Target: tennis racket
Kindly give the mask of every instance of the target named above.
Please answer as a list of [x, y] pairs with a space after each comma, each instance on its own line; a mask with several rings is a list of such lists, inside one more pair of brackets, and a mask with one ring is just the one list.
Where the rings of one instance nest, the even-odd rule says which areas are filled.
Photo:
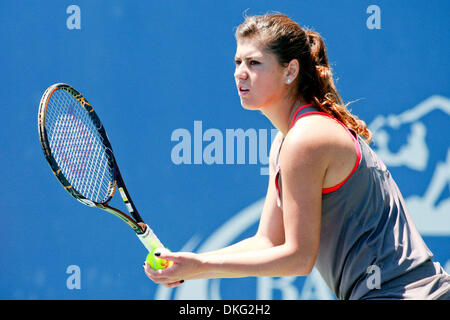
[[[142, 243], [151, 254], [146, 258], [154, 270], [168, 267], [171, 263], [153, 256], [155, 250], [164, 247], [152, 230], [143, 220], [138, 212], [126, 187], [114, 156], [113, 151], [105, 130], [99, 118], [90, 103], [76, 90], [67, 84], [57, 83], [47, 88], [40, 101], [38, 120], [39, 137], [44, 154], [54, 174], [66, 191], [76, 199], [87, 206], [99, 208], [116, 216], [128, 224], [134, 231]], [[108, 204], [113, 197], [116, 189], [118, 189], [128, 214]]]

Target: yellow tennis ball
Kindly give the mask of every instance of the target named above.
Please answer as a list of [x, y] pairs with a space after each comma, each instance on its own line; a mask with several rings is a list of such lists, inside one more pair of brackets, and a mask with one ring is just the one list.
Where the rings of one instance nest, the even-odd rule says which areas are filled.
[[148, 253], [146, 259], [146, 261], [152, 269], [156, 270], [163, 269], [172, 265], [171, 261], [168, 262], [167, 260], [158, 258], [159, 257], [154, 256], [154, 253], [156, 249], [152, 250], [154, 251]]

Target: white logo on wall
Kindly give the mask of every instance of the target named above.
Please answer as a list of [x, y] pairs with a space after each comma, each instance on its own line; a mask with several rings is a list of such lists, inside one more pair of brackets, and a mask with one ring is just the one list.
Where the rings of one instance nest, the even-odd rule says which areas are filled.
[[[416, 106], [397, 115], [377, 116], [369, 126], [376, 140], [376, 152], [389, 168], [402, 167], [409, 169], [408, 175], [420, 177], [425, 171], [427, 176], [412, 182], [426, 187], [422, 194], [415, 194], [405, 197], [406, 204], [421, 235], [450, 235], [450, 198], [444, 194], [450, 188], [450, 139], [448, 123], [450, 119], [450, 100], [441, 96], [432, 96]], [[393, 153], [389, 147], [389, 142], [394, 139], [398, 140], [400, 136], [404, 135], [406, 130], [405, 140]], [[439, 121], [444, 122], [443, 126]]]
[[[427, 183], [424, 194], [414, 194], [404, 198], [420, 232], [424, 235], [450, 235], [450, 198], [442, 196], [450, 182], [450, 145], [449, 136], [445, 124], [443, 132], [440, 137], [430, 136], [433, 130], [427, 130], [430, 116], [442, 120], [442, 116], [433, 113], [440, 112], [446, 116], [444, 121], [450, 120], [450, 100], [440, 96], [432, 96], [416, 106], [398, 115], [378, 116], [369, 126], [373, 133], [376, 144], [374, 148], [379, 156], [390, 168], [399, 167], [404, 167], [412, 173], [431, 172], [431, 177], [427, 180], [421, 179], [418, 183], [422, 184]], [[276, 291], [280, 299], [335, 299], [333, 295], [315, 268], [300, 287], [294, 283], [296, 277], [274, 278], [266, 277], [256, 279], [256, 299], [273, 299]], [[264, 199], [261, 199], [238, 213], [221, 226], [204, 241], [198, 236], [191, 239], [181, 250], [201, 252], [219, 249], [236, 242], [237, 238], [259, 221]], [[170, 289], [160, 286], [156, 293], [155, 299], [222, 299], [221, 290], [221, 279], [202, 279], [187, 282], [178, 288]], [[392, 135], [391, 131], [403, 132], [402, 127], [408, 132], [394, 153], [389, 147]], [[437, 150], [437, 145], [445, 149], [443, 158], [430, 157], [430, 150]], [[401, 140], [401, 136], [397, 134], [394, 140]]]

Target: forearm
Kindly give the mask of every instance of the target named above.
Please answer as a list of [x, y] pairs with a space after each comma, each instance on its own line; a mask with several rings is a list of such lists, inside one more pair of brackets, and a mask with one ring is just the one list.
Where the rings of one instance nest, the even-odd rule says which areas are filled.
[[256, 235], [255, 236], [248, 238], [234, 244], [218, 250], [200, 253], [201, 256], [219, 255], [228, 254], [239, 253], [243, 252], [260, 250], [269, 248], [274, 246], [268, 239], [260, 236]]
[[285, 245], [272, 247], [259, 250], [225, 254], [206, 255], [202, 257], [202, 267], [203, 271], [198, 275], [198, 278], [229, 278], [255, 276], [257, 277], [268, 276], [295, 276], [306, 275], [311, 271], [306, 260], [301, 259], [292, 249]]
[[[251, 251], [257, 251], [266, 249], [270, 248], [274, 246], [267, 238], [256, 235], [255, 236], [248, 238], [227, 247], [217, 250], [208, 252], [200, 253], [200, 256], [204, 257], [213, 256], [220, 256], [233, 254], [244, 253]], [[206, 271], [198, 274], [192, 279], [204, 279], [227, 278], [235, 278], [248, 276], [245, 274], [233, 273], [227, 272], [220, 270], [210, 271]]]

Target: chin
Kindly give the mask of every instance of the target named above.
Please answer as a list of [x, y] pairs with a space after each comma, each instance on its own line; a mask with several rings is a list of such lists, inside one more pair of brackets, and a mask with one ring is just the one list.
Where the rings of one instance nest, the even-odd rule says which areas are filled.
[[259, 109], [259, 105], [256, 105], [242, 99], [241, 100], [241, 105], [244, 109], [249, 110], [257, 110]]

